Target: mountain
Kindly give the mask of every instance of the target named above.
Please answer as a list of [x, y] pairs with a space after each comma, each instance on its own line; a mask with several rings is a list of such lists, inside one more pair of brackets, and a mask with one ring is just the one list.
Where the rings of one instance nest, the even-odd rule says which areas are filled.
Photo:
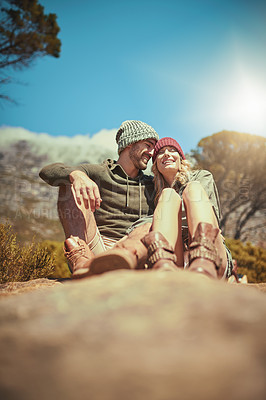
[[55, 137], [45, 134], [37, 134], [21, 128], [1, 127], [0, 132], [0, 204], [0, 222], [2, 223], [8, 220], [13, 226], [18, 235], [18, 239], [22, 242], [30, 242], [34, 236], [37, 242], [45, 239], [60, 240], [64, 239], [63, 231], [59, 222], [56, 209], [57, 195], [58, 189], [48, 185], [39, 178], [39, 171], [44, 165], [54, 162], [63, 162], [69, 165], [76, 165], [83, 162], [98, 163], [107, 158], [116, 158], [115, 130], [103, 130], [97, 133], [92, 138], [88, 135], [69, 138], [61, 136]]

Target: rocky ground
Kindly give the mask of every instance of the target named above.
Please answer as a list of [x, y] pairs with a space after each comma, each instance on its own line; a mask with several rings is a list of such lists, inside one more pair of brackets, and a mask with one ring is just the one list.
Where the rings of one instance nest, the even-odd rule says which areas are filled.
[[265, 373], [266, 361], [266, 306], [265, 285], [234, 285], [213, 281], [189, 272], [167, 273], [152, 271], [115, 271], [79, 281], [67, 281], [63, 282], [40, 280], [31, 283], [2, 285], [0, 301], [0, 394], [3, 399], [40, 400], [49, 399], [154, 400], [215, 400], [220, 399], [263, 400], [266, 395]]

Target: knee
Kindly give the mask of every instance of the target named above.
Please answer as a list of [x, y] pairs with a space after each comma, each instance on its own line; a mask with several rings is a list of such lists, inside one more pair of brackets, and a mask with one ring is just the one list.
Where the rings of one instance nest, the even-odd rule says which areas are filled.
[[129, 233], [128, 238], [135, 239], [140, 239], [148, 233], [149, 233], [151, 227], [151, 223], [145, 223], [138, 226], [132, 231]]
[[164, 188], [159, 198], [159, 203], [163, 203], [174, 202], [178, 204], [181, 203], [181, 198], [177, 192], [172, 188]]
[[208, 197], [204, 189], [200, 183], [196, 181], [194, 181], [188, 183], [184, 191], [182, 196], [185, 203], [189, 202], [190, 201], [199, 201], [208, 200]]

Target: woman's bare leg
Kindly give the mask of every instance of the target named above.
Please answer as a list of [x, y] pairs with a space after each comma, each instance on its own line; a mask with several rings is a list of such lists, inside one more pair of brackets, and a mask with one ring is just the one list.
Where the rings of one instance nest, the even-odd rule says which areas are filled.
[[177, 259], [177, 264], [179, 267], [183, 267], [184, 263], [183, 245], [182, 238], [182, 206], [181, 208], [182, 201], [180, 197], [174, 189], [169, 188], [165, 188], [162, 192], [155, 210], [153, 220], [152, 227], [152, 231], [157, 231], [163, 234], [164, 238], [165, 237], [175, 250], [175, 252]]
[[[187, 186], [183, 193], [183, 199], [186, 211], [188, 223], [189, 231], [191, 238], [193, 238], [198, 225], [200, 222], [204, 222], [212, 224], [214, 228], [219, 228], [217, 220], [215, 215], [213, 209], [212, 205], [205, 191], [199, 182], [190, 182]], [[218, 253], [222, 261], [221, 271], [224, 271], [227, 265], [227, 257], [225, 247], [224, 247], [222, 235], [219, 233], [215, 241], [215, 245], [218, 251]]]

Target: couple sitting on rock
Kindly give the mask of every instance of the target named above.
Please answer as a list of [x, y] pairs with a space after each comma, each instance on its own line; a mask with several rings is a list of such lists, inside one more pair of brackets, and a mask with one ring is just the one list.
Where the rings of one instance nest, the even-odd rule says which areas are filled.
[[[149, 268], [176, 271], [184, 268], [214, 278], [225, 279], [231, 275], [232, 265], [231, 255], [225, 244], [219, 228], [220, 207], [217, 189], [211, 173], [205, 170], [192, 171], [180, 146], [175, 139], [167, 137], [160, 139], [152, 127], [140, 121], [131, 120], [122, 123], [116, 135], [119, 156], [117, 161], [107, 160], [101, 164], [83, 164], [76, 167], [69, 167], [59, 163], [48, 165], [41, 170], [40, 177], [50, 185], [59, 187], [58, 212], [66, 237], [64, 247], [73, 278], [81, 278], [117, 269], [140, 269]], [[145, 175], [142, 171], [146, 169], [150, 157], [154, 163], [152, 169], [154, 177]]]

